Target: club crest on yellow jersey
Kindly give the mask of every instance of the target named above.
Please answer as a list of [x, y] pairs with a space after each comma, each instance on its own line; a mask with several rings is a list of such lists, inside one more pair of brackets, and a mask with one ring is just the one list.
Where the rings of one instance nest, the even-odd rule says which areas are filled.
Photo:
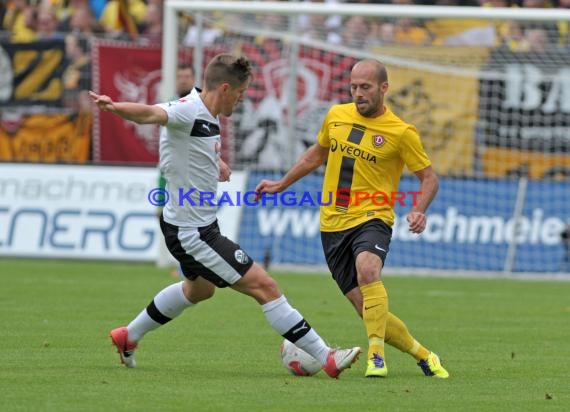
[[381, 146], [385, 143], [386, 139], [381, 135], [373, 135], [372, 138], [373, 145], [376, 147], [380, 147]]

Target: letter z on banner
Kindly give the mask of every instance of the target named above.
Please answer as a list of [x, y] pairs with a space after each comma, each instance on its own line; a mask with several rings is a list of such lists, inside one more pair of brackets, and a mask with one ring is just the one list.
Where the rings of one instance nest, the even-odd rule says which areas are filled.
[[[95, 41], [93, 45], [93, 87], [95, 92], [109, 96], [115, 101], [126, 101], [150, 104], [157, 103], [159, 82], [161, 78], [161, 53], [158, 47], [139, 46], [125, 42]], [[95, 111], [93, 141], [93, 155], [95, 161], [130, 162], [135, 162], [139, 164], [156, 164], [158, 160], [158, 141], [159, 129], [157, 125], [140, 125], [122, 119], [115, 115], [100, 111]]]

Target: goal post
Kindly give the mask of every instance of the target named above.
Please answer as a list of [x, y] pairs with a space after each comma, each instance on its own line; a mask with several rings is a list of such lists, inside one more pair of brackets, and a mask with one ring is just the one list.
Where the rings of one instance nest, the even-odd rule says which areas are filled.
[[[428, 228], [420, 237], [409, 233], [405, 222], [406, 206], [397, 205], [391, 253], [386, 263], [388, 268], [506, 272], [570, 272], [570, 242], [564, 236], [570, 225], [570, 9], [544, 9], [344, 4], [298, 2], [165, 0], [162, 58], [162, 97], [173, 96], [176, 65], [181, 61], [193, 63], [199, 85], [206, 62], [219, 51], [244, 54], [254, 63], [254, 76], [246, 97], [231, 119], [222, 119], [226, 155], [235, 170], [247, 170], [249, 178], [244, 191], [253, 189], [259, 178], [280, 176], [314, 140], [327, 109], [334, 103], [350, 101], [349, 76], [352, 65], [361, 58], [379, 58], [388, 68], [390, 87], [385, 100], [395, 113], [416, 126], [441, 182], [441, 189], [428, 214]], [[257, 260], [269, 259], [283, 265], [324, 265], [318, 229], [318, 207], [280, 207], [271, 208], [248, 207], [243, 213], [238, 242]], [[317, 193], [323, 177], [318, 172], [295, 185], [292, 190]], [[406, 172], [399, 190], [418, 190], [417, 178]]]

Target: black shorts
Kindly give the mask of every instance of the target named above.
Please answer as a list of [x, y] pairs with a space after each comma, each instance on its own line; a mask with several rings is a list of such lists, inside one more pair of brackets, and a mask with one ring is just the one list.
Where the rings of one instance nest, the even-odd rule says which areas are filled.
[[165, 222], [161, 214], [160, 225], [168, 250], [180, 263], [184, 276], [190, 280], [194, 280], [199, 276], [209, 281], [218, 287], [225, 287], [235, 284], [251, 267], [254, 261], [236, 243], [221, 235], [217, 221], [207, 226], [199, 228], [189, 228], [179, 227]]
[[357, 275], [355, 263], [357, 255], [361, 252], [366, 251], [373, 253], [380, 257], [384, 264], [388, 252], [392, 234], [392, 228], [380, 219], [373, 219], [357, 226], [343, 231], [333, 232], [321, 232], [321, 239], [326, 260], [328, 266], [333, 278], [337, 283], [344, 295], [358, 286], [357, 279]]

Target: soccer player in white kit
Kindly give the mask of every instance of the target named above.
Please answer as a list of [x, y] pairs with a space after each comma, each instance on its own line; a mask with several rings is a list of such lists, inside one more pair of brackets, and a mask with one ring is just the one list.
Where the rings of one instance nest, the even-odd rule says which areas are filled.
[[172, 320], [185, 310], [213, 296], [216, 287], [228, 287], [252, 297], [259, 303], [268, 322], [279, 334], [316, 358], [329, 376], [336, 378], [356, 361], [361, 351], [359, 347], [336, 349], [329, 347], [299, 312], [290, 305], [273, 278], [235, 243], [221, 234], [217, 223], [215, 202], [204, 202], [203, 194], [217, 193], [218, 180], [228, 180], [229, 170], [220, 170], [220, 127], [218, 115], [230, 116], [251, 82], [251, 67], [247, 58], [220, 53], [210, 61], [205, 70], [203, 91], [195, 87], [188, 96], [176, 101], [153, 105], [127, 102], [114, 102], [107, 96], [90, 92], [91, 99], [99, 108], [140, 124], [159, 124], [165, 128], [160, 139], [160, 169], [167, 182], [166, 189], [170, 196], [161, 219], [161, 227], [168, 249], [180, 263], [185, 279], [160, 291], [149, 304], [126, 326], [113, 329], [110, 333], [113, 344], [117, 347], [122, 363], [131, 368], [135, 367], [134, 351], [145, 334]]

